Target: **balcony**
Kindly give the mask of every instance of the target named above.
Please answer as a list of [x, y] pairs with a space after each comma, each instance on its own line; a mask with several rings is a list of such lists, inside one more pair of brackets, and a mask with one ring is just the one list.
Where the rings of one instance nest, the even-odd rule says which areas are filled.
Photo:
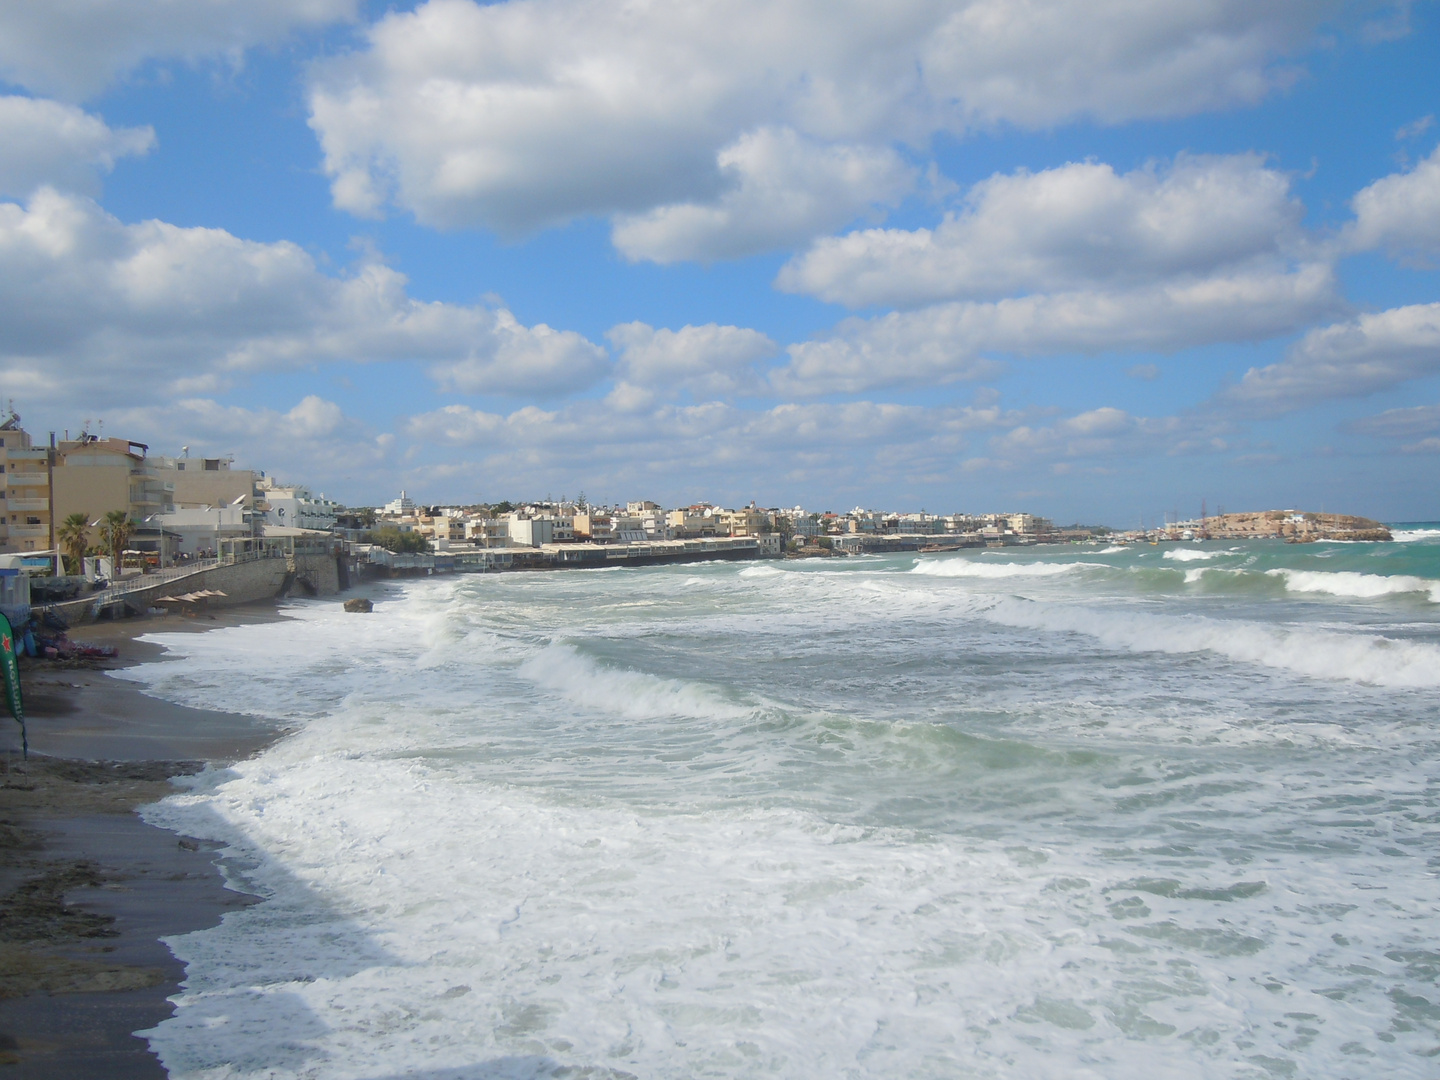
[[9, 449], [6, 453], [9, 461], [29, 461], [45, 463], [47, 459], [48, 450], [44, 448], [30, 448], [28, 449]]
[[48, 487], [48, 478], [46, 472], [28, 472], [12, 471], [7, 474], [9, 486], [31, 486]]
[[48, 499], [11, 498], [6, 501], [5, 507], [12, 511], [43, 511], [48, 510], [50, 505]]
[[49, 526], [44, 524], [34, 525], [11, 524], [7, 527], [10, 540], [21, 538], [49, 539]]

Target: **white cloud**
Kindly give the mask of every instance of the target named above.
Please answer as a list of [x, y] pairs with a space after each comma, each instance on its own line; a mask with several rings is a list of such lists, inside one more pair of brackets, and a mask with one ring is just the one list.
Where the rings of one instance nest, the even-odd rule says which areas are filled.
[[801, 483], [818, 483], [832, 491], [858, 485], [871, 487], [923, 477], [932, 479], [953, 467], [971, 435], [1020, 421], [1018, 415], [993, 405], [938, 408], [863, 401], [840, 404], [783, 404], [766, 410], [746, 410], [721, 402], [634, 408], [607, 400], [579, 401], [548, 411], [529, 406], [504, 415], [455, 404], [410, 418], [404, 431], [416, 440], [446, 448], [447, 457], [464, 448], [482, 455], [468, 467], [480, 475], [503, 476], [513, 490], [577, 484], [595, 490], [619, 489], [723, 497], [732, 491], [746, 499]]
[[917, 172], [889, 148], [820, 145], [800, 138], [791, 128], [752, 131], [719, 152], [717, 160], [722, 176], [732, 185], [713, 201], [671, 204], [637, 215], [621, 215], [615, 220], [612, 236], [615, 247], [630, 259], [668, 263], [742, 257], [776, 247], [800, 242], [853, 221], [874, 206], [894, 206], [914, 185]]
[[1410, 380], [1440, 373], [1440, 302], [1396, 308], [1310, 331], [1279, 363], [1249, 370], [1240, 382], [1218, 396], [1218, 401], [1262, 413], [1276, 413], [1296, 409], [1327, 399], [1363, 396]]
[[1031, 462], [1049, 463], [1060, 473], [1067, 471], [1064, 464], [1075, 460], [1161, 454], [1221, 453], [1232, 449], [1226, 437], [1230, 425], [1212, 417], [1138, 417], [1113, 406], [1102, 406], [1042, 425], [1022, 424], [989, 439], [989, 456], [965, 462], [973, 470], [979, 468], [1013, 468]]
[[1395, 137], [1397, 141], [1402, 141], [1417, 137], [1432, 127], [1435, 121], [1434, 113], [1427, 115], [1405, 124], [1396, 130]]
[[772, 383], [782, 392], [800, 394], [855, 392], [881, 386], [992, 377], [997, 367], [984, 353], [1006, 353], [1027, 356], [1061, 353], [1172, 351], [1208, 343], [1251, 340], [1284, 332], [1335, 309], [1333, 273], [1326, 264], [1307, 264], [1289, 273], [1266, 268], [1110, 292], [1081, 291], [1011, 298], [993, 303], [953, 302], [910, 312], [894, 312], [871, 319], [846, 319], [828, 338], [789, 346], [790, 363], [771, 373]]
[[0, 78], [39, 92], [79, 101], [95, 94], [151, 58], [191, 61], [218, 55], [236, 61], [249, 46], [278, 43], [295, 30], [318, 27], [354, 19], [358, 0], [209, 0], [190, 2], [171, 0], [21, 0], [0, 5]]
[[[482, 336], [476, 334], [476, 343], [461, 360], [436, 364], [431, 370], [444, 388], [471, 393], [529, 393], [551, 395], [581, 390], [593, 384], [608, 372], [608, 358], [604, 350], [574, 331], [557, 331], [542, 323], [526, 328], [507, 311], [501, 310], [488, 314]], [[457, 309], [474, 313], [482, 309]]]
[[1429, 156], [1410, 171], [1387, 176], [1363, 189], [1354, 197], [1351, 204], [1357, 220], [1345, 231], [1350, 247], [1356, 251], [1384, 247], [1397, 254], [1440, 254], [1440, 147]]
[[1350, 430], [1363, 434], [1395, 439], [1406, 438], [1440, 432], [1440, 404], [1393, 409], [1355, 421], [1349, 425]]
[[1182, 156], [1167, 168], [1152, 166], [1118, 176], [1107, 163], [1074, 163], [1041, 172], [991, 176], [968, 191], [962, 212], [950, 215], [935, 229], [872, 229], [821, 240], [780, 270], [777, 287], [856, 307], [874, 305], [910, 306], [948, 299], [990, 299], [1023, 293], [1133, 285], [1161, 280], [1198, 279], [1231, 268], [1256, 265], [1285, 266], [1287, 253], [1300, 245], [1302, 206], [1290, 197], [1288, 177], [1266, 167], [1258, 154], [1223, 157]]
[[205, 398], [192, 398], [107, 411], [107, 427], [149, 444], [153, 454], [175, 454], [186, 444], [196, 456], [235, 456], [237, 468], [253, 468], [319, 488], [345, 485], [357, 490], [378, 488], [377, 475], [395, 476], [395, 436], [377, 432], [359, 420], [346, 415], [338, 404], [310, 394], [285, 411], [227, 405]]
[[649, 387], [684, 386], [701, 393], [726, 393], [746, 388], [757, 381], [750, 365], [778, 352], [778, 346], [767, 336], [755, 330], [712, 323], [700, 326], [686, 325], [679, 330], [657, 329], [639, 321], [615, 326], [606, 335], [620, 351], [618, 370], [627, 383]]
[[1342, 8], [1341, 2], [1255, 3], [1242, 0], [1206, 0], [1185, 4], [1124, 0], [1049, 3], [1044, 0], [983, 0], [960, 5], [926, 44], [923, 59], [931, 92], [959, 102], [974, 121], [1045, 127], [1082, 114], [1110, 124], [1140, 118], [1178, 116], [1254, 102], [1296, 78], [1296, 70], [1274, 62], [1312, 43], [1316, 25]]
[[35, 399], [109, 398], [120, 403], [180, 393], [212, 393], [237, 374], [335, 361], [411, 360], [426, 363], [443, 382], [468, 391], [547, 393], [588, 387], [606, 370], [605, 353], [576, 333], [520, 325], [505, 309], [422, 302], [407, 297], [404, 276], [373, 260], [346, 277], [322, 274], [309, 254], [292, 243], [251, 243], [218, 229], [184, 228], [156, 221], [125, 225], [86, 199], [42, 188], [26, 205], [0, 203], [0, 358], [7, 392]]
[[[358, 214], [379, 214], [391, 202], [436, 227], [482, 226], [513, 234], [587, 215], [618, 215], [616, 241], [635, 258], [715, 258], [792, 242], [804, 230], [822, 230], [905, 191], [894, 145], [922, 149], [934, 134], [1003, 123], [1042, 128], [1087, 115], [1105, 122], [1178, 115], [1256, 101], [1295, 74], [1275, 61], [1307, 48], [1340, 0], [1256, 4], [1248, 0], [1209, 0], [1181, 5], [1154, 0], [701, 0], [683, 4], [638, 0], [518, 0], [484, 5], [464, 0], [431, 0], [414, 11], [391, 13], [369, 28], [364, 49], [317, 65], [310, 89], [311, 123], [321, 139], [336, 204]], [[765, 210], [765, 192], [801, 209], [799, 221]], [[766, 143], [789, 131], [802, 151], [780, 154]]]
[[45, 184], [93, 195], [99, 188], [98, 175], [110, 171], [119, 157], [145, 155], [156, 143], [152, 127], [112, 129], [99, 118], [70, 105], [18, 96], [0, 96], [0, 195], [25, 196]]

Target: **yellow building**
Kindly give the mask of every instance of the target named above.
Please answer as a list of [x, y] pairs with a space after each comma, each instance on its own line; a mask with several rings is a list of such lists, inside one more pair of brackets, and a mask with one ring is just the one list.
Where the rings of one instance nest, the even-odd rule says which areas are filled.
[[[56, 520], [60, 522], [73, 513], [83, 514], [89, 522], [96, 523], [111, 511], [121, 510], [137, 523], [173, 508], [173, 486], [160, 478], [158, 471], [145, 459], [148, 445], [123, 439], [83, 435], [77, 440], [60, 442], [57, 448], [54, 471], [53, 504]], [[99, 544], [99, 529], [92, 524], [89, 533], [90, 544]]]
[[19, 427], [19, 417], [12, 413], [0, 425], [0, 470], [3, 474], [4, 511], [0, 516], [0, 552], [43, 552], [51, 549], [52, 506], [47, 446], [33, 447], [30, 435]]
[[172, 502], [177, 509], [211, 507], [216, 508], [240, 505], [248, 509], [254, 509], [257, 474], [253, 470], [233, 470], [231, 458], [155, 457], [146, 458], [147, 464], [156, 471], [156, 479], [173, 486]]

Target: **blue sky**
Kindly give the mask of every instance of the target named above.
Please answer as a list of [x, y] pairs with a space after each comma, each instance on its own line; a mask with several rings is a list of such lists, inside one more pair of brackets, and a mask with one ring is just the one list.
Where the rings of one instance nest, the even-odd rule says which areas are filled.
[[1400, 520], [1440, 518], [1440, 153], [1440, 16], [1434, 4], [1107, 0], [652, 3], [613, 0], [379, 5], [346, 0], [58, 1], [0, 11], [0, 387], [33, 431], [77, 429], [88, 419], [164, 453], [223, 454], [357, 505], [384, 501], [402, 486], [427, 502], [569, 495], [841, 508], [1014, 509], [1123, 525], [1177, 511], [1302, 505]]

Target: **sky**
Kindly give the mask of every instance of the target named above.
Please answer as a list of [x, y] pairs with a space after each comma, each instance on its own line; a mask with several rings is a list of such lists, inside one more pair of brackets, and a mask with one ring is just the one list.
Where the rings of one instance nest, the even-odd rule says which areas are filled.
[[101, 433], [149, 443], [151, 454], [224, 456], [356, 506], [386, 502], [403, 489], [424, 504], [555, 498], [964, 512], [1015, 511], [1125, 527], [1214, 511], [1298, 507], [1402, 521], [1440, 519], [1440, 11], [1434, 1], [1244, 0], [529, 0], [374, 3], [357, 0], [5, 0], [0, 3], [0, 391], [32, 433]]

